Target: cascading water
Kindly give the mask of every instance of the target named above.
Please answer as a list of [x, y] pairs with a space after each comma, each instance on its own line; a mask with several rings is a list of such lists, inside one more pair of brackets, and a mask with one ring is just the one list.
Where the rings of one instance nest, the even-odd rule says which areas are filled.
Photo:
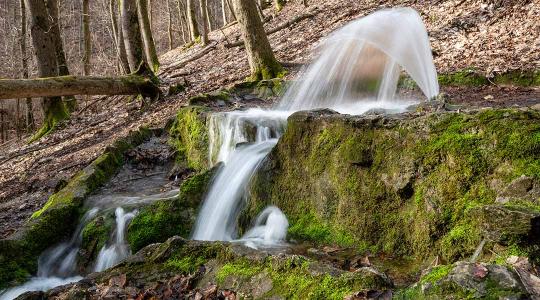
[[[255, 109], [212, 114], [209, 120], [209, 159], [211, 163], [224, 162], [224, 166], [217, 175], [199, 214], [193, 237], [198, 240], [233, 240], [238, 238], [236, 222], [250, 179], [261, 162], [276, 144], [286, 124], [286, 118], [295, 111], [322, 108], [330, 108], [342, 113], [353, 114], [362, 114], [371, 109], [381, 108], [390, 113], [404, 111], [418, 100], [395, 99], [402, 68], [414, 80], [429, 100], [440, 92], [426, 29], [418, 13], [409, 7], [379, 11], [350, 23], [329, 36], [322, 45], [320, 56], [300, 74], [298, 78], [288, 90], [275, 110], [266, 110]], [[260, 214], [253, 228], [240, 239], [252, 247], [272, 245], [285, 240], [288, 224], [286, 217], [277, 207], [269, 207]]]
[[125, 236], [128, 223], [136, 216], [137, 212], [136, 210], [129, 213], [125, 213], [124, 208], [118, 207], [115, 212], [116, 218], [116, 229], [111, 237], [114, 242], [109, 246], [104, 245], [100, 251], [96, 260], [96, 264], [94, 270], [95, 272], [99, 272], [109, 268], [115, 265], [130, 255], [131, 251], [125, 239]]
[[[217, 161], [221, 161], [226, 164], [218, 173], [210, 189], [199, 214], [193, 235], [194, 240], [221, 240], [228, 241], [238, 238], [235, 225], [245, 190], [250, 179], [262, 160], [276, 144], [283, 131], [288, 114], [281, 112], [271, 112], [255, 109], [241, 112], [237, 111], [228, 113], [218, 113], [211, 116], [209, 121], [210, 125], [209, 130], [211, 142], [210, 153], [210, 158], [217, 157]], [[219, 144], [219, 152], [213, 153], [217, 146]]]

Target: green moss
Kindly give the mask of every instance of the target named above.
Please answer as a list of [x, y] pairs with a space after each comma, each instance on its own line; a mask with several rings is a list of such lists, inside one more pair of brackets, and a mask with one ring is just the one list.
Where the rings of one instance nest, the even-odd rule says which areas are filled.
[[201, 266], [205, 264], [207, 260], [202, 257], [198, 257], [188, 256], [181, 258], [174, 258], [170, 259], [165, 262], [165, 267], [184, 274], [188, 274], [193, 273]]
[[114, 219], [112, 215], [107, 215], [105, 216], [100, 216], [92, 220], [83, 228], [82, 235], [81, 249], [84, 249], [87, 256], [86, 259], [88, 263], [94, 260], [100, 250], [106, 243], [109, 239], [114, 225]]
[[252, 72], [251, 76], [247, 79], [250, 81], [257, 82], [263, 80], [270, 80], [276, 78], [282, 78], [287, 74], [286, 70], [282, 67], [280, 63], [273, 59], [274, 60], [264, 65], [259, 66], [259, 68]]
[[177, 160], [186, 162], [188, 166], [197, 170], [203, 170], [208, 168], [208, 134], [206, 124], [206, 118], [207, 108], [195, 106], [190, 106], [180, 109], [177, 116], [169, 131], [170, 137], [169, 143], [177, 150]]
[[219, 270], [216, 275], [216, 279], [219, 284], [223, 283], [226, 278], [232, 276], [237, 276], [242, 277], [245, 279], [249, 279], [262, 271], [261, 266], [254, 265], [253, 263], [247, 260], [240, 260], [235, 262], [226, 264], [222, 266]]
[[29, 143], [31, 143], [37, 140], [53, 131], [61, 122], [69, 118], [69, 111], [60, 97], [57, 97], [44, 100], [50, 102], [45, 112], [45, 116], [42, 127], [30, 138]]
[[292, 222], [293, 226], [289, 227], [288, 233], [290, 238], [314, 242], [318, 244], [331, 244], [343, 247], [351, 247], [355, 246], [363, 248], [363, 245], [356, 240], [356, 238], [349, 233], [338, 229], [322, 221], [313, 213], [306, 213], [299, 218], [299, 219]]
[[435, 284], [442, 279], [448, 275], [452, 270], [453, 269], [453, 265], [440, 265], [442, 266], [437, 266], [432, 268], [429, 273], [423, 276], [420, 281], [422, 284], [427, 283]]
[[490, 81], [484, 76], [479, 74], [473, 69], [468, 69], [461, 71], [450, 74], [442, 74], [438, 76], [439, 84], [444, 85], [471, 86], [475, 86], [488, 85]]
[[[490, 78], [478, 73], [475, 69], [470, 68], [458, 72], [447, 74], [439, 74], [438, 78], [441, 85], [458, 86], [479, 86], [492, 84], [503, 85], [512, 85], [529, 87], [530, 86], [540, 86], [540, 71], [511, 71], [504, 73], [496, 74]], [[408, 86], [408, 81], [403, 81], [403, 86]]]

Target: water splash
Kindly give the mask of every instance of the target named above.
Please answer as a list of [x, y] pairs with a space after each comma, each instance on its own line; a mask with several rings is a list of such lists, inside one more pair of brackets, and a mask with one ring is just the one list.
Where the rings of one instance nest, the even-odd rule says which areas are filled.
[[426, 98], [430, 99], [439, 93], [437, 76], [426, 29], [418, 13], [413, 8], [395, 8], [382, 10], [351, 22], [330, 35], [321, 45], [319, 57], [302, 72], [283, 98], [278, 109], [296, 111], [320, 108], [330, 108], [342, 113], [361, 114], [360, 105], [363, 101], [400, 102], [395, 96], [401, 69], [405, 70], [421, 89]]
[[245, 242], [246, 246], [256, 249], [260, 247], [266, 247], [279, 246], [283, 244], [285, 240], [289, 224], [287, 218], [279, 208], [275, 206], [269, 206], [260, 213], [255, 222], [254, 227], [244, 234], [240, 240], [241, 241]]
[[94, 270], [96, 273], [107, 269], [115, 265], [127, 257], [131, 254], [130, 248], [125, 239], [126, 230], [129, 223], [137, 214], [137, 210], [127, 213], [126, 214], [123, 208], [119, 207], [115, 209], [116, 223], [116, 228], [111, 237], [114, 242], [108, 246], [104, 245], [100, 251], [96, 260], [96, 264]]

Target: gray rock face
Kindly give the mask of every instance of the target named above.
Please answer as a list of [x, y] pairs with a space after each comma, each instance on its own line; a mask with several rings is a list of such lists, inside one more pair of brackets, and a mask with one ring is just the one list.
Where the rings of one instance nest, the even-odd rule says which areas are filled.
[[534, 178], [523, 175], [520, 177], [515, 179], [503, 190], [499, 193], [495, 201], [502, 204], [505, 204], [516, 201], [526, 201], [535, 204], [540, 204], [540, 188], [539, 184], [535, 182]]
[[495, 241], [499, 241], [503, 242], [511, 239], [516, 240], [522, 240], [527, 243], [538, 241], [538, 232], [540, 232], [540, 213], [524, 208], [517, 208], [500, 205], [487, 205], [478, 209], [478, 216], [480, 217], [483, 231], [488, 238]]

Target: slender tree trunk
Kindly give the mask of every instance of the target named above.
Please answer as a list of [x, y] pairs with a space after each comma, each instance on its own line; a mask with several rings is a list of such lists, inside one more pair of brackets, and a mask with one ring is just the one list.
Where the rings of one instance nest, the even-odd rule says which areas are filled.
[[[55, 44], [57, 65], [58, 65], [58, 76], [65, 76], [70, 74], [66, 58], [65, 52], [63, 48], [63, 42], [61, 36], [60, 24], [59, 17], [59, 0], [45, 0], [51, 24], [51, 31], [53, 35], [53, 39]], [[69, 111], [75, 111], [77, 108], [77, 100], [73, 97], [65, 97], [64, 100], [65, 104]]]
[[232, 17], [236, 22], [237, 18], [234, 11], [233, 6], [231, 3], [231, 0], [226, 0], [226, 2], [228, 9], [231, 14]]
[[223, 25], [224, 26], [228, 24], [227, 17], [227, 7], [226, 0], [221, 0], [222, 15]]
[[122, 74], [128, 74], [131, 72], [130, 69], [123, 37], [123, 33], [122, 26], [118, 22], [117, 16], [118, 16], [120, 11], [120, 7], [116, 8], [116, 4], [118, 3], [118, 0], [110, 0], [109, 5], [109, 13], [110, 13], [113, 30], [113, 33], [115, 37], [117, 53], [118, 58], [118, 62], [122, 70]]
[[89, 5], [89, 0], [82, 0], [82, 6], [81, 23], [83, 42], [82, 40], [83, 48], [83, 55], [82, 59], [83, 65], [83, 74], [86, 76], [90, 75], [91, 69], [91, 51], [92, 53], [91, 44], [90, 22]]
[[208, 17], [207, 0], [199, 0], [200, 5], [200, 9], [202, 17], [203, 29], [202, 39], [202, 43], [205, 47], [208, 43], [208, 34], [209, 30], [208, 23]]
[[139, 69], [141, 65], [145, 64], [143, 53], [143, 46], [138, 19], [136, 0], [120, 0], [121, 6], [123, 37], [129, 63], [132, 72]]
[[200, 34], [197, 23], [195, 11], [195, 5], [194, 0], [187, 0], [187, 15], [191, 38], [193, 42], [194, 41], [197, 40], [200, 36]]
[[[170, 0], [166, 0], [168, 17], [168, 46], [169, 50], [172, 50], [173, 48], [173, 42], [172, 23], [172, 14], [170, 4]], [[180, 25], [182, 28], [181, 22]]]
[[[20, 45], [22, 69], [22, 78], [26, 79], [29, 78], [28, 63], [27, 49], [26, 44], [27, 26], [26, 9], [25, 0], [20, 0], [21, 22], [21, 28]], [[33, 112], [33, 103], [31, 98], [26, 98], [26, 126], [27, 132], [32, 132], [35, 128], [35, 124]]]
[[[56, 76], [58, 73], [55, 44], [50, 22], [44, 0], [27, 0], [27, 4], [31, 15], [31, 33], [40, 77], [47, 77]], [[69, 118], [69, 112], [66, 108], [60, 97], [55, 97], [51, 98], [44, 98], [42, 103], [44, 114], [44, 123], [41, 129], [32, 139], [32, 141], [48, 133], [61, 121]]]
[[6, 140], [5, 136], [4, 125], [4, 113], [5, 115], [4, 107], [4, 103], [2, 102], [0, 106], [0, 135], [2, 143]]
[[157, 72], [159, 68], [159, 62], [150, 24], [148, 8], [148, 4], [147, 0], [137, 0], [138, 2], [137, 8], [140, 27], [141, 27], [142, 37], [144, 44], [144, 48], [148, 64], [154, 72]]
[[17, 99], [16, 102], [16, 120], [15, 124], [16, 128], [16, 135], [19, 140], [21, 136], [20, 133], [20, 99]]
[[152, 0], [148, 0], [147, 3], [148, 19], [149, 17], [150, 30], [153, 31], [153, 11]]
[[209, 1], [205, 0], [205, 12], [207, 20], [208, 32], [211, 32], [212, 30], [211, 14], [210, 13], [209, 6], [207, 2]]
[[179, 20], [180, 26], [182, 30], [182, 37], [185, 45], [189, 40], [190, 42], [190, 38], [189, 31], [190, 33], [189, 25], [187, 19], [186, 8], [184, 5], [183, 0], [176, 0], [178, 13], [179, 13]]
[[276, 59], [270, 45], [257, 11], [257, 6], [254, 0], [233, 0], [235, 11], [241, 30], [251, 71], [251, 76], [252, 80], [269, 79], [280, 76], [284, 71], [282, 67]]

